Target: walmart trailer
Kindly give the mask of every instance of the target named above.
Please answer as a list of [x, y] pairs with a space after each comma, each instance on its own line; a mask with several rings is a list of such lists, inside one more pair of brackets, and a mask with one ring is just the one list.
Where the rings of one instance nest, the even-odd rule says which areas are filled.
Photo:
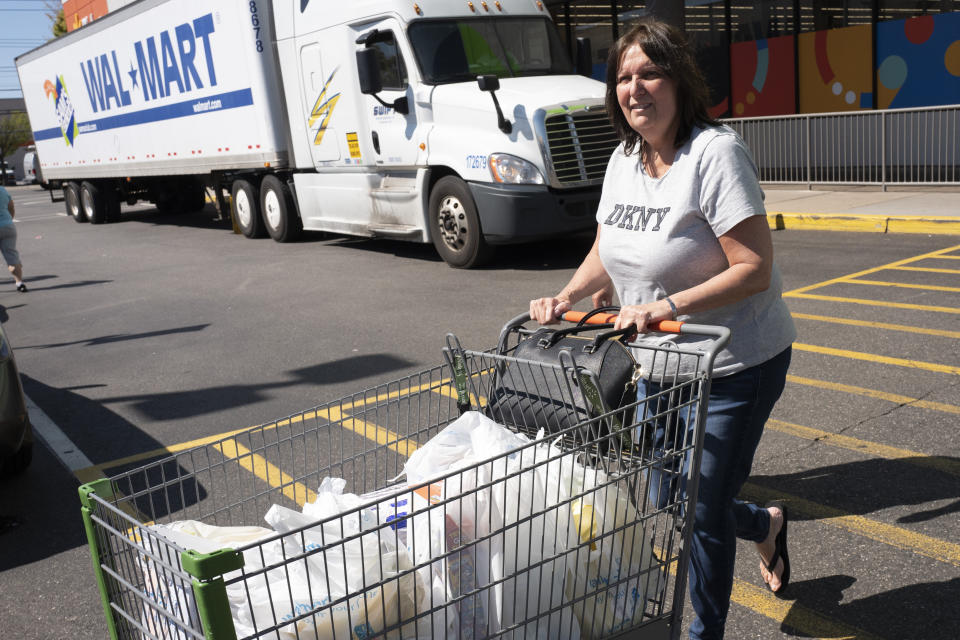
[[[543, 3], [532, 0], [503, 0], [496, 2], [361, 0], [341, 4], [315, 0], [139, 0], [15, 60], [45, 180], [63, 187], [68, 214], [79, 222], [105, 223], [119, 220], [122, 202], [152, 201], [161, 211], [188, 212], [204, 208], [207, 188], [230, 191], [234, 218], [247, 237], [271, 236], [279, 242], [294, 240], [303, 229], [432, 243], [451, 266], [472, 267], [490, 256], [490, 246], [542, 238], [592, 228], [604, 169], [616, 141], [603, 108], [604, 84], [576, 74]], [[589, 64], [588, 42], [577, 58]]]
[[228, 0], [200, 3], [183, 0], [163, 2], [137, 3], [16, 59], [21, 83], [45, 179], [62, 181], [68, 211], [77, 221], [108, 222], [119, 216], [120, 201], [151, 200], [162, 210], [198, 210], [205, 205], [204, 178], [217, 171], [259, 170], [267, 166], [281, 169], [289, 165], [275, 54], [264, 36], [260, 40], [239, 4]]

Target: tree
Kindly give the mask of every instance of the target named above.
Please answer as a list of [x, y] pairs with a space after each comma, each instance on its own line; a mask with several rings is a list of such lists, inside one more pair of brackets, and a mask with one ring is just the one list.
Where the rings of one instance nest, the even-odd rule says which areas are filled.
[[32, 135], [28, 116], [23, 112], [15, 112], [7, 115], [0, 115], [0, 172], [6, 169], [5, 157], [15, 152], [17, 148], [32, 141]]
[[52, 23], [51, 27], [54, 38], [57, 38], [68, 33], [64, 12], [60, 2], [54, 2], [51, 0], [45, 3], [45, 15], [50, 19]]
[[55, 38], [57, 38], [67, 33], [67, 28], [63, 9], [61, 7], [54, 18], [52, 18], [52, 31]]

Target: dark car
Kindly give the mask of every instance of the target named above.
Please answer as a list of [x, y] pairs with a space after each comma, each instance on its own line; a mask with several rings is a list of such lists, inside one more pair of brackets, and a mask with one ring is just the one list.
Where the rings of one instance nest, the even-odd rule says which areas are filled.
[[12, 348], [6, 337], [2, 325], [0, 325], [0, 476], [7, 477], [23, 472], [29, 465], [32, 459], [34, 439], [32, 427], [30, 423], [22, 387]]

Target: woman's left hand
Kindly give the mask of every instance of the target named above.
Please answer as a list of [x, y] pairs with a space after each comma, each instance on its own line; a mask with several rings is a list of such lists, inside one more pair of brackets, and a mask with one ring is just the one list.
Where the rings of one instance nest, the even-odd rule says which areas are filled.
[[[674, 319], [672, 308], [664, 298], [655, 302], [639, 305], [630, 305], [621, 307], [614, 328], [617, 330], [635, 325], [637, 333], [649, 333], [651, 325], [662, 321]], [[631, 340], [636, 334], [630, 336]]]

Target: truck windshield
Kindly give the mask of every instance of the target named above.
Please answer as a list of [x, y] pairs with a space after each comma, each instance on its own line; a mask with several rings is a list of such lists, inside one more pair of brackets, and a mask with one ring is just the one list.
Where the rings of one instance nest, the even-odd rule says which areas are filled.
[[451, 20], [429, 20], [416, 22], [410, 25], [408, 32], [425, 83], [440, 84], [474, 80], [479, 75], [495, 75], [501, 78], [519, 76], [573, 74], [571, 62], [551, 22], [544, 18], [490, 18]]

